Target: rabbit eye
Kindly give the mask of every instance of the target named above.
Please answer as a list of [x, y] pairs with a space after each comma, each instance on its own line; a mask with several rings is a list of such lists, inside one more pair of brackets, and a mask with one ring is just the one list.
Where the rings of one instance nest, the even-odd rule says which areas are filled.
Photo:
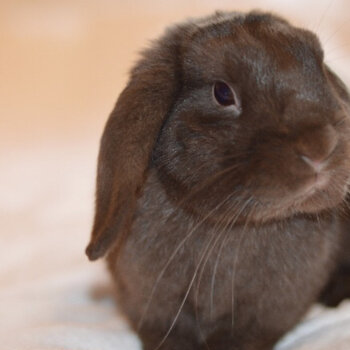
[[215, 83], [213, 89], [214, 96], [216, 100], [219, 104], [223, 106], [227, 106], [234, 105], [236, 102], [235, 95], [233, 91], [229, 85], [223, 82], [219, 81]]

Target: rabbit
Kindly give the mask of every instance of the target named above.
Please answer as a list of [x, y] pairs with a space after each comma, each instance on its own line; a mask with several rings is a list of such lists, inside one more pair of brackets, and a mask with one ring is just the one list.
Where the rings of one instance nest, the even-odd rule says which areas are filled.
[[311, 305], [320, 298], [326, 302], [334, 294], [326, 288], [342, 261], [342, 249], [347, 238], [346, 199], [350, 175], [350, 97], [344, 84], [324, 62], [323, 50], [316, 35], [307, 30], [296, 27], [277, 15], [258, 11], [246, 12], [217, 12], [208, 17], [189, 20], [171, 27], [143, 53], [106, 124], [101, 141], [98, 161], [95, 215], [91, 238], [86, 253], [91, 261], [105, 256], [110, 273], [115, 282], [118, 303], [141, 340], [145, 350], [196, 350], [200, 349], [269, 350], [288, 331], [299, 322]]

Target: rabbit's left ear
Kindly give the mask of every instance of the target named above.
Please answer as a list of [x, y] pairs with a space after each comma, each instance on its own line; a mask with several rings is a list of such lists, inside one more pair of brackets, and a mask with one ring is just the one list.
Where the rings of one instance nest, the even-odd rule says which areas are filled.
[[106, 125], [101, 141], [98, 163], [95, 216], [91, 239], [86, 252], [90, 260], [95, 260], [102, 256], [121, 239], [126, 235], [131, 225], [139, 192], [142, 190], [152, 151], [165, 118], [175, 102], [180, 86], [180, 59], [179, 54], [180, 28], [175, 28], [166, 35], [151, 48], [145, 52], [141, 60], [132, 71], [130, 80], [127, 86], [121, 94], [113, 111]]

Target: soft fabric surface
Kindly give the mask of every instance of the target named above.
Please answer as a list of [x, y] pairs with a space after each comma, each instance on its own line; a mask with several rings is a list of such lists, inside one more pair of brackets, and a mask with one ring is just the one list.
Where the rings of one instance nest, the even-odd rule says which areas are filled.
[[[111, 296], [111, 286], [103, 262], [89, 263], [83, 254], [83, 250], [88, 238], [92, 212], [95, 145], [88, 144], [59, 146], [52, 146], [47, 149], [37, 149], [26, 152], [12, 152], [11, 161], [1, 167], [2, 176], [6, 181], [1, 183], [1, 222], [8, 229], [1, 232], [0, 277], [0, 308], [1, 312], [0, 325], [0, 343], [3, 350], [140, 350], [139, 340], [128, 328]], [[281, 350], [350, 350], [350, 302], [344, 302], [339, 308], [326, 310], [315, 308], [304, 323], [287, 337], [276, 349]], [[19, 186], [16, 178], [22, 178], [25, 174], [26, 182]], [[53, 186], [52, 181], [59, 173], [60, 183]], [[16, 183], [16, 187], [6, 186], [5, 183]], [[34, 197], [33, 192], [39, 194]], [[27, 213], [29, 207], [31, 212]]]

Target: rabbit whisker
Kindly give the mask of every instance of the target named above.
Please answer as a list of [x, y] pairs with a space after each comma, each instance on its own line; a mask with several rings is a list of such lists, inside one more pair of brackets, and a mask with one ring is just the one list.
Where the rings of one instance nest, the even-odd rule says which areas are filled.
[[[230, 224], [230, 220], [226, 220], [229, 216], [229, 214], [237, 208], [242, 203], [239, 202], [235, 203], [230, 207], [229, 207], [221, 221], [219, 222], [214, 226], [213, 235], [217, 236], [217, 237], [207, 255], [203, 264], [198, 278], [197, 287], [195, 295], [195, 309], [196, 321], [198, 326], [199, 332], [202, 338], [204, 343], [206, 344], [207, 348], [209, 348], [203, 335], [202, 335], [199, 317], [198, 312], [198, 302], [199, 290], [202, 277], [206, 265], [209, 258], [212, 253], [212, 252], [221, 238], [222, 237], [226, 238], [229, 234], [229, 231], [227, 231], [227, 228]], [[227, 221], [223, 226], [220, 233], [218, 235], [216, 229], [219, 225], [226, 221]], [[240, 213], [238, 213], [237, 216], [238, 217]]]
[[[235, 279], [238, 260], [239, 253], [243, 239], [245, 235], [244, 233], [245, 233], [246, 228], [249, 221], [249, 215], [248, 215], [244, 226], [238, 239], [238, 243], [234, 253], [234, 256], [232, 270], [231, 291], [231, 313], [232, 321], [231, 325], [233, 331], [234, 323], [234, 297], [235, 299], [234, 289]], [[245, 205], [246, 207], [254, 198], [251, 196], [247, 201]], [[251, 208], [251, 213], [254, 211], [256, 204]]]
[[[344, 26], [350, 22], [350, 19], [348, 19], [346, 20], [338, 26], [336, 28], [328, 37], [323, 40], [322, 40], [324, 44], [322, 45], [325, 45], [340, 31]], [[329, 52], [325, 53], [328, 54], [328, 53]]]
[[[233, 226], [237, 220], [239, 216], [250, 202], [250, 200], [248, 200], [241, 208], [241, 210], [236, 214], [234, 218], [232, 218], [229, 222], [229, 227], [226, 235], [222, 242], [218, 252], [217, 258], [214, 266], [213, 273], [211, 281], [211, 285], [210, 304], [210, 317], [212, 317], [213, 307], [214, 290], [216, 273], [223, 247], [225, 246], [225, 244], [230, 236], [230, 232]], [[224, 228], [226, 229], [228, 225]]]
[[217, 243], [225, 232], [226, 233], [226, 229], [229, 224], [229, 221], [224, 224], [219, 234], [216, 233], [216, 228], [224, 222], [232, 210], [234, 210], [233, 208], [239, 205], [239, 203], [235, 203], [232, 207], [229, 207], [222, 219], [217, 223], [215, 225], [213, 231], [213, 235], [218, 237], [217, 238], [208, 253], [206, 258], [203, 264], [198, 278], [197, 287], [195, 295], [195, 307], [194, 305], [196, 321], [198, 326], [198, 329], [203, 341], [209, 350], [209, 347], [207, 343], [205, 338], [202, 333], [201, 328], [198, 312], [198, 302], [199, 290], [202, 277], [205, 267], [210, 256]]
[[329, 1], [328, 5], [323, 12], [321, 17], [314, 31], [317, 32], [319, 31], [326, 14], [329, 10], [330, 9], [332, 4], [333, 4], [334, 0], [330, 0], [332, 1]]
[[[157, 350], [163, 345], [170, 333], [174, 327], [177, 320], [181, 312], [189, 294], [191, 289], [198, 274], [199, 269], [204, 258], [215, 237], [215, 235], [213, 234], [204, 250], [204, 251], [200, 258], [198, 263], [188, 287], [184, 297], [183, 298], [179, 308], [167, 332], [156, 348], [155, 350]], [[234, 195], [234, 193], [232, 193], [218, 205], [212, 211], [219, 209], [226, 201]]]
[[195, 224], [189, 232], [181, 241], [176, 248], [159, 274], [154, 284], [149, 297], [146, 305], [142, 315], [139, 321], [137, 329], [140, 330], [142, 326], [145, 317], [147, 313], [149, 308], [155, 292], [159, 283], [163, 276], [166, 270], [178, 252], [185, 243], [193, 234], [200, 225], [204, 222], [227, 201], [235, 194], [231, 193], [221, 202]]
[[221, 243], [217, 256], [213, 269], [213, 272], [211, 280], [211, 285], [210, 304], [210, 317], [212, 320], [213, 314], [213, 309], [214, 293], [215, 279], [218, 266], [222, 251], [227, 242], [230, 237], [230, 231], [229, 229], [226, 233], [226, 234]]

